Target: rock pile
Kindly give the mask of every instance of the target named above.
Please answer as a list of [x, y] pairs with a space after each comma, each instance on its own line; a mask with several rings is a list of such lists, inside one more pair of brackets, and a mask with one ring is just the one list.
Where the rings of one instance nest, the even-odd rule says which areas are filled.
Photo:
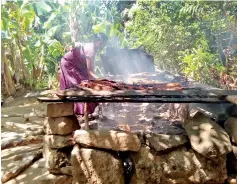
[[[43, 154], [46, 161], [45, 165], [49, 172], [56, 175], [67, 177], [66, 183], [91, 183], [100, 184], [109, 183], [122, 184], [128, 182], [126, 175], [127, 174], [126, 165], [130, 158], [132, 165], [130, 183], [135, 184], [157, 183], [166, 184], [192, 183], [205, 184], [209, 183], [222, 184], [227, 180], [233, 182], [236, 170], [231, 173], [232, 178], [228, 178], [227, 174], [231, 174], [228, 168], [228, 159], [230, 160], [230, 154], [235, 155], [230, 161], [233, 165], [233, 158], [237, 169], [236, 158], [236, 131], [234, 131], [236, 127], [237, 121], [236, 117], [231, 117], [225, 124], [225, 129], [201, 113], [198, 113], [182, 125], [187, 134], [173, 135], [161, 134], [146, 130], [132, 133], [118, 130], [80, 130], [76, 117], [73, 114], [73, 106], [69, 103], [64, 104], [52, 104], [48, 105], [48, 116], [45, 121], [44, 128], [45, 133]], [[130, 156], [122, 159], [118, 153], [126, 153]]]
[[[131, 182], [135, 184], [156, 183], [168, 184], [183, 183], [223, 183], [227, 177], [226, 162], [226, 153], [222, 155], [216, 155], [215, 159], [210, 159], [208, 154], [206, 155], [202, 155], [192, 149], [186, 136], [180, 135], [165, 135], [146, 132], [140, 132], [138, 136], [134, 134], [116, 131], [106, 131], [90, 130], [92, 131], [77, 130], [74, 135], [74, 139], [76, 143], [72, 151], [71, 158], [73, 181], [73, 183], [95, 183], [99, 184], [108, 183], [113, 183], [124, 184], [124, 174], [123, 163], [117, 156], [117, 151], [129, 151], [133, 164], [133, 172]], [[126, 137], [127, 141], [124, 141]]]
[[80, 128], [79, 123], [78, 125], [77, 119], [73, 111], [73, 103], [57, 103], [53, 104], [48, 104], [47, 109], [47, 117], [44, 123], [44, 131], [46, 135], [44, 137], [43, 156], [45, 159], [45, 166], [51, 174], [56, 174], [58, 178], [62, 176], [67, 179], [65, 183], [70, 183], [71, 180], [72, 170], [70, 159], [73, 144], [72, 139], [72, 132]]
[[122, 152], [126, 151], [135, 152], [140, 151], [141, 143], [136, 134], [129, 133], [117, 131], [100, 130], [102, 131], [95, 130], [91, 130], [87, 131], [83, 130], [77, 130], [74, 134], [73, 138], [76, 144], [73, 149], [71, 157], [73, 180], [74, 183], [96, 183], [100, 184], [107, 183], [116, 183], [120, 184], [124, 183], [124, 174], [123, 163], [118, 157], [117, 152]]

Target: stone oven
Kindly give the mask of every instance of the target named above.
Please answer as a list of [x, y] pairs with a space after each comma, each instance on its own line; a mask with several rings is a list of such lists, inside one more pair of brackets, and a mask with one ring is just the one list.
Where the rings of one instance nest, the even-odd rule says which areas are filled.
[[[182, 94], [170, 91], [166, 91], [166, 95], [159, 93], [159, 99], [156, 92], [156, 101], [154, 98], [154, 90], [148, 98], [144, 98], [149, 91], [142, 92], [142, 96], [143, 103], [133, 103], [139, 100], [130, 98], [121, 98], [122, 93], [131, 95], [131, 91], [123, 93], [115, 91], [119, 98], [111, 97], [109, 92], [91, 90], [84, 88], [62, 91], [58, 93], [59, 98], [39, 98], [39, 101], [50, 102], [47, 107], [47, 117], [44, 127], [45, 132], [44, 145], [44, 157], [46, 161], [45, 167], [52, 173], [63, 179], [63, 183], [85, 184], [83, 183], [94, 184], [116, 184], [148, 184], [152, 183], [171, 184], [186, 184], [190, 183], [211, 184], [221, 184], [227, 181], [233, 182], [236, 175], [237, 164], [236, 160], [237, 152], [237, 139], [236, 135], [237, 119], [236, 105], [227, 103], [226, 96], [235, 93], [232, 91], [222, 91], [222, 98], [213, 94], [209, 96], [202, 94], [198, 91], [199, 98], [192, 96], [196, 93], [187, 93], [190, 89], [182, 90]], [[86, 113], [85, 120], [81, 119], [82, 124], [79, 125], [76, 117], [73, 112], [73, 101], [90, 101], [107, 102], [102, 104], [102, 112], [97, 119], [86, 122], [90, 119]], [[219, 104], [223, 105], [223, 109], [228, 109], [223, 124], [219, 124], [215, 116], [209, 115], [203, 111], [199, 111], [187, 116], [188, 101], [196, 104], [201, 101], [206, 103]], [[89, 129], [85, 129], [84, 124], [89, 123]], [[164, 77], [164, 72], [156, 77]], [[188, 98], [181, 98], [182, 95], [188, 96]], [[168, 80], [177, 80], [177, 77]], [[135, 94], [140, 94], [139, 89]]]

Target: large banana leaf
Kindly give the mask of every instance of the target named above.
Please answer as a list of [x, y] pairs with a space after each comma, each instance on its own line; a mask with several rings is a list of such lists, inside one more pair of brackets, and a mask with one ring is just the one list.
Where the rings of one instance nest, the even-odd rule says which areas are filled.
[[37, 16], [41, 16], [46, 14], [50, 12], [51, 10], [52, 12], [52, 9], [50, 5], [49, 6], [49, 2], [41, 1], [39, 2], [34, 2], [33, 5], [34, 8], [37, 15]]

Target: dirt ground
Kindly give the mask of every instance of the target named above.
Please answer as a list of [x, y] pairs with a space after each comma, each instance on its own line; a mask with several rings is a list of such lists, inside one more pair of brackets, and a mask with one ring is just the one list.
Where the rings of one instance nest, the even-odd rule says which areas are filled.
[[[1, 108], [1, 148], [2, 146], [1, 155], [1, 177], [2, 181], [6, 179], [8, 184], [29, 184], [35, 181], [44, 180], [54, 177], [48, 173], [44, 167], [44, 160], [42, 159], [38, 160], [32, 164], [26, 169], [13, 179], [9, 180], [9, 176], [13, 177], [12, 171], [16, 171], [20, 164], [29, 161], [23, 159], [31, 159], [36, 151], [42, 152], [42, 145], [43, 127], [44, 117], [46, 114], [46, 108], [47, 104], [41, 103], [37, 101], [37, 95], [46, 94], [54, 91], [43, 91], [39, 92], [23, 92], [19, 93], [16, 97], [5, 99], [5, 102]], [[26, 139], [31, 140], [25, 143]], [[39, 141], [31, 141], [36, 139]]]

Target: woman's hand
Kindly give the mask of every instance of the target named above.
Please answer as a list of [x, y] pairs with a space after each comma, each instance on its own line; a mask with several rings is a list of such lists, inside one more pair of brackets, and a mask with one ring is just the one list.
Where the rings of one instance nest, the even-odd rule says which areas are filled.
[[100, 78], [95, 74], [92, 72], [89, 73], [89, 79], [91, 80], [95, 80]]
[[94, 80], [99, 78], [92, 70], [92, 68], [91, 63], [89, 58], [86, 58], [87, 66], [87, 71], [89, 76], [89, 80]]

